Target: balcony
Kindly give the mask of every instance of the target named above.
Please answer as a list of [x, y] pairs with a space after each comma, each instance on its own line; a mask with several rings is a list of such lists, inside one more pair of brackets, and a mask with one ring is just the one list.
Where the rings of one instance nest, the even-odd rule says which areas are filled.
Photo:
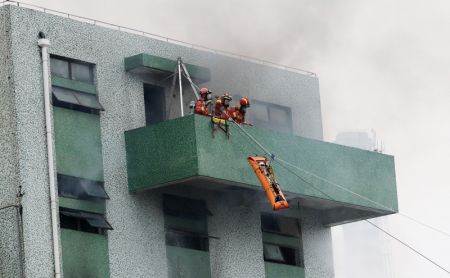
[[[245, 125], [244, 129], [279, 158], [296, 166], [282, 167], [277, 163], [273, 164], [277, 179], [286, 196], [296, 206], [311, 208], [321, 211], [323, 224], [330, 226], [398, 212], [394, 160], [392, 156], [276, 132]], [[168, 186], [182, 186], [195, 185], [199, 187], [215, 190], [239, 187], [260, 191], [260, 196], [264, 198], [261, 186], [246, 159], [250, 155], [263, 155], [263, 151], [237, 127], [232, 125], [230, 129], [231, 135], [228, 140], [223, 131], [216, 131], [213, 139], [210, 124], [210, 118], [196, 115], [192, 115], [167, 121], [154, 125], [125, 132], [128, 175], [128, 184], [130, 192], [138, 192]]]

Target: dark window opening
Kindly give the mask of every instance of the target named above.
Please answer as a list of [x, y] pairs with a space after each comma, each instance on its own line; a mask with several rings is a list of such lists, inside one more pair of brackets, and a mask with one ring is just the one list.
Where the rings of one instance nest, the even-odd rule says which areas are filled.
[[[301, 235], [300, 224], [298, 219], [287, 217], [279, 216], [272, 214], [267, 214], [265, 213], [261, 215], [261, 228], [264, 233], [271, 236], [267, 239], [264, 239], [263, 248], [264, 260], [269, 262], [304, 267], [301, 240]], [[294, 240], [292, 244], [292, 239]]]
[[106, 234], [106, 230], [112, 230], [111, 226], [106, 220], [103, 215], [99, 214], [85, 212], [73, 210], [60, 209], [60, 227], [66, 229], [81, 231], [91, 233], [102, 234], [102, 235]]
[[104, 188], [103, 182], [99, 181], [95, 181], [87, 179], [70, 176], [59, 174], [57, 175], [58, 189], [59, 196], [71, 198], [90, 200], [105, 199], [110, 199], [106, 192]]
[[50, 60], [51, 62], [51, 71], [53, 75], [64, 78], [92, 84], [94, 83], [94, 66], [93, 64], [80, 61], [59, 56], [52, 55]]
[[292, 115], [291, 108], [289, 107], [257, 100], [251, 100], [251, 105], [248, 113], [250, 117], [251, 123], [258, 127], [266, 128], [286, 133], [292, 133]]
[[54, 106], [70, 109], [86, 113], [95, 114], [99, 114], [99, 111], [104, 111], [103, 107], [100, 103], [97, 96], [92, 94], [80, 92], [76, 91], [55, 86], [52, 86], [52, 102]]
[[171, 195], [164, 195], [163, 204], [165, 218], [166, 236], [166, 245], [204, 251], [209, 251], [209, 238], [207, 232], [207, 216], [211, 214], [206, 207], [206, 203], [204, 201]]
[[155, 124], [166, 120], [166, 111], [165, 92], [165, 88], [163, 87], [146, 84], [144, 84], [144, 99], [145, 111], [146, 125]]
[[163, 205], [164, 209], [164, 213], [169, 215], [181, 217], [192, 218], [204, 218], [213, 214], [207, 209], [205, 201], [201, 200], [182, 197], [177, 196], [173, 195], [167, 195], [167, 193], [164, 197], [164, 201]]
[[299, 253], [296, 248], [285, 247], [267, 243], [263, 244], [264, 259], [265, 261], [283, 264], [297, 266], [304, 266], [300, 259]]
[[301, 233], [300, 224], [298, 220], [294, 218], [278, 216], [273, 214], [263, 213], [265, 214], [261, 214], [261, 225], [262, 231], [267, 232], [281, 234], [296, 237], [300, 237]]
[[204, 251], [209, 251], [209, 244], [208, 237], [204, 236], [194, 233], [183, 231], [167, 230], [166, 235], [166, 244], [170, 246], [199, 250]]

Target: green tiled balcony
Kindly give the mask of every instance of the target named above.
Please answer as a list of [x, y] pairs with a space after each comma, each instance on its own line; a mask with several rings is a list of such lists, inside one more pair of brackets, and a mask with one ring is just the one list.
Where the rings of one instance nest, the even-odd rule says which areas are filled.
[[[286, 196], [297, 205], [321, 210], [323, 225], [334, 225], [398, 212], [394, 160], [392, 156], [377, 153], [281, 133], [249, 126], [244, 126], [245, 130], [278, 157], [301, 169], [292, 168], [288, 170], [277, 163], [273, 164], [277, 179]], [[242, 187], [260, 191], [261, 197], [264, 197], [261, 186], [246, 159], [249, 155], [263, 155], [262, 150], [235, 126], [231, 125], [231, 135], [229, 140], [222, 131], [216, 131], [214, 139], [210, 127], [210, 118], [196, 115], [188, 116], [125, 132], [129, 191], [136, 192], [167, 186], [184, 186], [195, 185], [213, 190], [231, 187]]]
[[[144, 76], [148, 75], [153, 76], [158, 76], [161, 78], [165, 78], [173, 74], [177, 66], [177, 60], [173, 60], [161, 57], [143, 53], [128, 57], [126, 57], [124, 62], [125, 64], [125, 71]], [[210, 70], [207, 68], [191, 64], [185, 63], [186, 68], [194, 81], [200, 83], [206, 82], [210, 80], [211, 76]]]

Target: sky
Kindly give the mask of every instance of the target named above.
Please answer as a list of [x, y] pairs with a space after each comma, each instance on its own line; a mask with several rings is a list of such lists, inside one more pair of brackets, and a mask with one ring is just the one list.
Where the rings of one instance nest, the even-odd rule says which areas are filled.
[[[277, 0], [220, 1], [202, 0], [138, 0], [130, 1], [82, 0], [75, 1], [59, 0], [29, 0], [24, 2], [117, 24], [209, 47], [262, 59], [315, 72], [319, 75], [324, 133], [324, 140], [332, 142], [339, 132], [374, 129], [384, 142], [385, 152], [395, 156], [399, 204], [401, 212], [450, 234], [450, 178], [448, 174], [450, 163], [450, 16], [450, 1], [388, 0], [334, 0]], [[450, 270], [450, 238], [430, 230], [396, 214], [383, 223], [385, 228]], [[449, 277], [443, 272], [394, 241], [388, 240], [391, 256], [390, 266], [393, 272], [387, 278]], [[337, 269], [336, 278], [344, 275]], [[363, 269], [377, 266], [361, 265]], [[367, 253], [380, 251], [368, 249]]]

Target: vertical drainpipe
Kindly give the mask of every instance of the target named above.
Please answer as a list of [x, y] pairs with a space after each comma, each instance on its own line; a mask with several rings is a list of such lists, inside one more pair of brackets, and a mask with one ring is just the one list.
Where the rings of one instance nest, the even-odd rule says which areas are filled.
[[46, 125], [47, 147], [48, 170], [49, 178], [50, 203], [51, 209], [51, 220], [53, 245], [54, 265], [55, 278], [61, 278], [61, 273], [60, 255], [59, 242], [58, 219], [57, 211], [56, 194], [54, 163], [53, 136], [51, 116], [50, 92], [49, 79], [49, 65], [48, 67], [49, 59], [48, 48], [50, 45], [50, 41], [46, 39], [44, 33], [40, 32], [39, 35], [38, 45], [41, 47], [43, 76], [44, 94], [44, 102]]

